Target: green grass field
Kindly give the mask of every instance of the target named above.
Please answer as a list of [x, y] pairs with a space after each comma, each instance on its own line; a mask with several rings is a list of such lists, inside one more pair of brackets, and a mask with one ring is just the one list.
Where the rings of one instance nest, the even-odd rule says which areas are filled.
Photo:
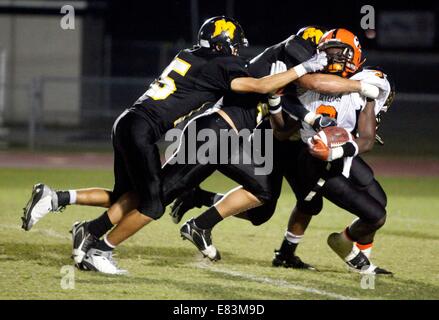
[[[96, 186], [112, 187], [112, 172], [105, 170], [64, 170], [0, 169], [0, 299], [371, 299], [439, 299], [439, 221], [437, 217], [439, 210], [439, 178], [384, 178], [380, 179], [389, 196], [388, 221], [377, 237], [373, 257], [374, 263], [394, 271], [395, 277], [375, 278], [374, 289], [361, 289], [361, 275], [348, 272], [342, 262], [326, 245], [326, 238], [329, 233], [342, 230], [354, 217], [329, 203], [325, 203], [325, 211], [313, 220], [298, 253], [304, 260], [318, 267], [320, 272], [306, 271], [270, 267], [273, 252], [280, 244], [294, 199], [288, 187], [284, 187], [276, 215], [264, 226], [254, 227], [244, 220], [230, 218], [219, 225], [213, 233], [214, 244], [221, 250], [223, 260], [214, 264], [207, 262], [189, 242], [180, 240], [178, 229], [167, 214], [160, 220], [148, 226], [118, 249], [119, 264], [131, 273], [127, 276], [107, 276], [91, 272], [75, 271], [75, 289], [61, 289], [61, 267], [71, 264], [70, 255], [71, 243], [68, 231], [74, 221], [93, 218], [103, 211], [97, 208], [70, 207], [60, 214], [52, 214], [40, 222], [29, 233], [20, 229], [20, 216], [34, 183], [41, 181], [57, 188], [74, 188]], [[218, 175], [209, 179], [203, 186], [211, 190], [226, 191], [235, 184]], [[195, 215], [200, 211], [193, 211], [189, 215]]]

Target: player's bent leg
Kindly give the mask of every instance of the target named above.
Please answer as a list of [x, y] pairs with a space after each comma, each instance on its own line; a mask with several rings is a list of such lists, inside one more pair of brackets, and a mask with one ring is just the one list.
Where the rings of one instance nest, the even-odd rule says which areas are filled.
[[277, 205], [277, 200], [273, 200], [263, 204], [263, 205], [247, 210], [238, 214], [234, 215], [234, 217], [249, 221], [255, 226], [259, 226], [265, 223], [270, 220], [274, 213]]
[[358, 190], [352, 182], [342, 176], [337, 176], [327, 180], [322, 190], [323, 195], [335, 204], [360, 217], [344, 231], [340, 233], [334, 233], [329, 236], [327, 241], [332, 250], [341, 258], [344, 260], [351, 270], [362, 273], [373, 274], [391, 274], [391, 272], [373, 265], [367, 257], [354, 243], [363, 240], [368, 236], [375, 233], [378, 229], [382, 227], [385, 221], [386, 211], [377, 201], [366, 192]]
[[133, 192], [128, 192], [123, 194], [110, 210], [106, 211], [96, 219], [89, 221], [75, 222], [71, 230], [73, 246], [72, 251], [72, 258], [74, 259], [75, 265], [82, 270], [82, 262], [86, 254], [91, 247], [96, 244], [97, 241], [117, 224], [118, 224], [124, 215], [135, 209], [138, 205], [138, 196]]
[[74, 190], [62, 191], [53, 190], [47, 185], [38, 182], [33, 188], [31, 197], [24, 209], [22, 220], [22, 228], [27, 231], [31, 229], [35, 224], [50, 212], [61, 212], [66, 206], [74, 204], [81, 205], [104, 207], [108, 208], [111, 204], [111, 191], [101, 188], [94, 188]]
[[[288, 223], [288, 227], [279, 250], [275, 250], [275, 254], [271, 264], [276, 267], [282, 266], [287, 268], [317, 270], [314, 266], [304, 262], [295, 254], [297, 247], [302, 240], [305, 231], [312, 218], [312, 214], [304, 213], [297, 205], [293, 210]], [[321, 211], [321, 204], [316, 214]]]
[[137, 210], [134, 210], [123, 217], [119, 224], [102, 240], [93, 245], [88, 251], [82, 263], [88, 269], [108, 274], [127, 274], [126, 270], [119, 269], [116, 262], [113, 258], [113, 250], [121, 243], [136, 233], [142, 228], [154, 219], [143, 214]]
[[215, 206], [223, 219], [233, 215], [235, 215], [259, 206], [263, 204], [262, 199], [260, 199], [245, 189], [241, 186], [234, 188], [226, 194]]
[[175, 224], [178, 224], [187, 212], [194, 208], [200, 208], [203, 206], [211, 207], [225, 195], [219, 193], [215, 193], [204, 190], [197, 186], [185, 192], [173, 202], [170, 213], [172, 220]]
[[250, 193], [239, 186], [226, 194], [220, 201], [196, 218], [195, 219], [191, 219], [181, 226], [180, 233], [183, 239], [186, 239], [193, 243], [203, 255], [213, 261], [219, 260], [221, 257], [219, 252], [212, 243], [211, 231], [215, 225], [225, 218], [253, 208], [262, 204], [260, 200]]
[[[137, 208], [126, 214], [114, 229], [108, 235], [91, 247], [82, 262], [89, 268], [100, 272], [113, 274], [121, 271], [117, 266], [111, 253], [115, 247], [130, 237], [150, 222], [161, 217], [164, 212], [164, 208], [160, 174], [161, 165], [158, 149], [155, 143], [158, 139], [153, 122], [133, 112], [127, 111], [116, 121], [116, 125], [113, 129], [113, 145], [115, 153], [115, 190], [127, 190], [132, 191], [138, 196]], [[113, 216], [114, 210], [118, 211], [118, 201], [108, 209], [108, 216]]]
[[76, 201], [72, 204], [98, 207], [109, 208], [112, 203], [112, 191], [108, 189], [100, 188], [88, 188], [86, 189], [80, 189], [76, 190]]

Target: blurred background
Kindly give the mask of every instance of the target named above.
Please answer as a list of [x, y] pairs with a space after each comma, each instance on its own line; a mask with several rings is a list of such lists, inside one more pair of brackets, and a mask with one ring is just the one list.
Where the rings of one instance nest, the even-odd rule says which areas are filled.
[[[439, 147], [435, 139], [439, 133], [439, 2], [421, 0], [398, 4], [373, 1], [318, 1], [182, 0], [140, 1], [128, 0], [90, 1], [12, 1], [0, 1], [0, 150], [60, 151], [82, 150], [111, 151], [110, 134], [111, 126], [120, 111], [134, 102], [179, 50], [195, 43], [198, 29], [206, 18], [224, 14], [240, 20], [251, 46], [242, 53], [248, 57], [255, 56], [266, 47], [284, 40], [303, 26], [314, 24], [329, 27], [345, 27], [358, 35], [367, 58], [367, 65], [379, 65], [393, 78], [397, 89], [396, 101], [384, 119], [381, 132], [386, 143], [384, 147], [376, 147], [374, 154], [426, 157], [438, 157]], [[61, 13], [61, 7], [71, 5], [75, 9], [74, 29], [62, 29], [61, 22], [66, 13]], [[361, 21], [370, 10], [363, 12], [365, 4], [373, 7], [375, 29], [369, 30], [362, 28]]]

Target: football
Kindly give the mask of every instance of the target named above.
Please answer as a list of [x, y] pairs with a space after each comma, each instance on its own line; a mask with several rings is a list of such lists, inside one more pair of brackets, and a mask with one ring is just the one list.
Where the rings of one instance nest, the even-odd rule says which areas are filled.
[[329, 148], [333, 148], [341, 146], [352, 139], [352, 137], [351, 133], [346, 130], [347, 129], [340, 127], [332, 126], [323, 129], [316, 134], [313, 138], [314, 140], [320, 138], [324, 144], [328, 146]]

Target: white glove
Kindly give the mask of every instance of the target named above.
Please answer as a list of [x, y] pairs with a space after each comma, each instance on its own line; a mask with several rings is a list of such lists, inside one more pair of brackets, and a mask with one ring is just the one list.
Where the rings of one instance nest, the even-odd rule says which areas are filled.
[[311, 57], [310, 59], [295, 67], [294, 68], [298, 76], [300, 77], [307, 73], [310, 73], [319, 71], [323, 69], [327, 64], [327, 59], [326, 52], [320, 52]]
[[343, 147], [330, 148], [317, 136], [311, 137], [306, 141], [308, 145], [310, 154], [316, 158], [321, 159], [319, 160], [330, 162], [337, 159], [344, 157], [344, 151]]
[[272, 75], [284, 72], [287, 70], [286, 64], [283, 62], [279, 60], [275, 61], [277, 62], [272, 63], [270, 73], [270, 75]]

